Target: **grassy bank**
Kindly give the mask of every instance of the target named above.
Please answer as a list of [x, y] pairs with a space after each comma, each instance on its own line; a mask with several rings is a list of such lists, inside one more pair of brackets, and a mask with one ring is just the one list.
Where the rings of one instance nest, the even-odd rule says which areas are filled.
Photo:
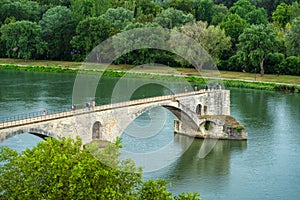
[[0, 65], [0, 70], [8, 70], [25, 71], [30, 71], [35, 72], [33, 71], [40, 72], [51, 72], [68, 73], [76, 73], [80, 70], [79, 69], [67, 68], [62, 67], [38, 66], [22, 65], [18, 65], [10, 64], [8, 65]]
[[[129, 77], [145, 78], [176, 81], [177, 80], [183, 80], [183, 78], [189, 82], [196, 83], [202, 86], [210, 79], [209, 77], [204, 80], [199, 74], [200, 73], [193, 69], [177, 68], [171, 71], [165, 71], [160, 67], [151, 66], [151, 68], [143, 67], [134, 67], [127, 65], [112, 65], [107, 69], [102, 74], [106, 76], [120, 77], [125, 75]], [[300, 93], [300, 87], [298, 83], [300, 80], [300, 76], [287, 76], [281, 77], [280, 81], [283, 81], [283, 83], [275, 83], [274, 75], [269, 76], [268, 82], [258, 81], [257, 79], [262, 78], [257, 76], [255, 82], [253, 79], [254, 74], [251, 74], [252, 81], [248, 74], [236, 72], [221, 72], [222, 80], [214, 80], [214, 82], [221, 82], [227, 87], [247, 88], [258, 89], [281, 91], [293, 92]], [[30, 71], [47, 72], [70, 73], [76, 73], [79, 71], [80, 67], [79, 63], [75, 63], [75, 65], [69, 65], [74, 62], [62, 62], [52, 61], [46, 65], [45, 61], [39, 61], [33, 62], [32, 60], [31, 64], [42, 64], [40, 65], [26, 65], [22, 63], [6, 64], [0, 65], [0, 70], [11, 70]], [[96, 73], [98, 74], [103, 72], [97, 68], [97, 70], [93, 69], [84, 71], [90, 74]], [[49, 65], [54, 63], [53, 67]], [[230, 77], [234, 75], [236, 76], [234, 78]], [[223, 74], [227, 74], [224, 78]], [[67, 65], [61, 65], [63, 64], [69, 64]], [[202, 73], [205, 75], [205, 72]]]

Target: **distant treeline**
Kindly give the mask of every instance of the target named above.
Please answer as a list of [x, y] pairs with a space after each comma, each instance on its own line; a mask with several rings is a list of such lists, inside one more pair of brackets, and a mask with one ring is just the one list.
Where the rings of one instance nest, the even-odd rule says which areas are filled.
[[[194, 39], [209, 53], [220, 70], [256, 72], [263, 74], [268, 73], [300, 75], [300, 4], [298, 0], [183, 0], [73, 0], [1, 0], [0, 9], [0, 57], [5, 58], [37, 59], [52, 60], [70, 60], [83, 61], [92, 49], [113, 35], [135, 28], [150, 27], [162, 27], [179, 31]], [[131, 64], [136, 65], [148, 63], [159, 63], [171, 66], [182, 67], [191, 67], [191, 63], [170, 52], [156, 49], [139, 49], [126, 54], [115, 60], [114, 64]]]

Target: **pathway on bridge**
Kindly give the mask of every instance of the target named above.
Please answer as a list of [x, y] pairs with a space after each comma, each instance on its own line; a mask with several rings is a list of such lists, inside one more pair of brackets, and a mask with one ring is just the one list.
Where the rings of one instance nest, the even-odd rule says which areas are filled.
[[19, 119], [16, 117], [10, 117], [6, 119], [11, 119], [13, 120], [8, 121], [0, 122], [0, 130], [3, 129], [20, 126], [24, 125], [37, 123], [45, 121], [48, 121], [61, 118], [71, 117], [75, 115], [79, 115], [89, 113], [102, 111], [117, 108], [132, 106], [147, 103], [157, 102], [161, 101], [170, 100], [174, 100], [178, 97], [192, 96], [197, 94], [201, 94], [209, 92], [211, 92], [214, 90], [198, 90], [200, 91], [195, 91], [191, 92], [176, 94], [161, 96], [135, 100], [117, 103], [98, 106], [95, 107], [90, 109], [90, 110], [86, 108], [80, 109], [74, 110], [76, 111], [71, 110], [50, 114], [43, 115], [42, 112], [40, 116], [35, 116], [33, 117], [29, 115], [23, 119]]

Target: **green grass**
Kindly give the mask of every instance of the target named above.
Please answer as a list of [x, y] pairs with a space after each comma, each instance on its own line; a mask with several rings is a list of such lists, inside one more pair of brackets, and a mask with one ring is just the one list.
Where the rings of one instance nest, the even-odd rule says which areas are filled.
[[31, 60], [15, 59], [1, 58], [0, 60], [0, 64], [13, 64], [20, 65], [37, 66], [49, 66], [54, 67], [71, 68], [80, 68], [82, 64], [81, 62], [77, 62], [59, 61], [39, 60]]

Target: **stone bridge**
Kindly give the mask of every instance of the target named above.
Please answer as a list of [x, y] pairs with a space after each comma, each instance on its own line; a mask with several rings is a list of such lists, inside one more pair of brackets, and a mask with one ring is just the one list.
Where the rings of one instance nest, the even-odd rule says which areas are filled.
[[28, 133], [36, 135], [43, 138], [48, 137], [53, 137], [59, 139], [63, 137], [70, 137], [74, 139], [78, 136], [82, 138], [83, 145], [84, 145], [96, 140], [115, 141], [118, 136], [119, 138], [129, 124], [141, 114], [153, 108], [161, 106], [171, 111], [177, 118], [174, 123], [174, 132], [184, 134], [195, 137], [206, 138], [205, 137], [227, 139], [246, 139], [247, 135], [241, 126], [235, 125], [228, 128], [228, 124], [223, 116], [230, 116], [230, 90], [202, 90], [200, 91], [155, 97], [105, 105], [97, 106], [90, 109], [79, 109], [75, 111], [69, 111], [46, 115], [39, 116], [18, 120], [3, 122], [0, 123], [0, 142], [17, 134]]

